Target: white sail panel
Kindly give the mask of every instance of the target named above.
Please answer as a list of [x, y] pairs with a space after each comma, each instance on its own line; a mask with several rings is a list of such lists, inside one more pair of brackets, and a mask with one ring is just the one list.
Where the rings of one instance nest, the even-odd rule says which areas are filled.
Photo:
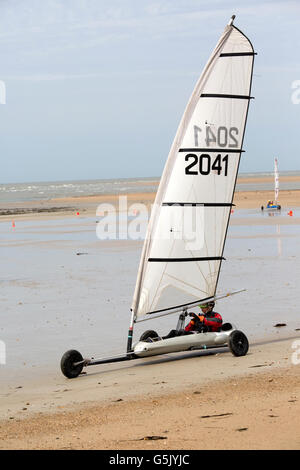
[[148, 228], [147, 237], [144, 244], [132, 307], [135, 317], [176, 307], [214, 296], [216, 290], [239, 163], [250, 96], [254, 52], [250, 41], [236, 28], [230, 24], [226, 27], [195, 88], [184, 114], [176, 135], [162, 176]]
[[[151, 255], [148, 259], [147, 266], [147, 274], [144, 279], [140, 308], [148, 312], [166, 309], [174, 305], [180, 305], [214, 295], [216, 278], [219, 270], [220, 260], [215, 258], [221, 257], [225, 235], [223, 227], [227, 223], [230, 207], [212, 207], [198, 206], [194, 207], [178, 206], [172, 206], [170, 209], [164, 205], [159, 216], [158, 227], [164, 227], [164, 231], [157, 232], [151, 248]], [[170, 211], [178, 211], [177, 224], [172, 221], [169, 225]], [[216, 254], [212, 258], [211, 253]], [[149, 295], [152, 291], [154, 295]], [[193, 224], [188, 223], [192, 220]]]

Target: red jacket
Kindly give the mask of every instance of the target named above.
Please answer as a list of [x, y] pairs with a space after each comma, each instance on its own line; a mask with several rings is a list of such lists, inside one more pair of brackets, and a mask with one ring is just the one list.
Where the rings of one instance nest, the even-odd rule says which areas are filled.
[[[209, 312], [205, 315], [201, 312], [198, 316], [200, 320], [204, 325], [208, 327], [208, 331], [215, 332], [219, 331], [219, 330], [222, 325], [222, 318], [220, 314], [216, 312], [210, 311], [212, 312]], [[189, 331], [198, 330], [197, 322], [196, 322], [193, 318], [185, 328], [185, 331]]]

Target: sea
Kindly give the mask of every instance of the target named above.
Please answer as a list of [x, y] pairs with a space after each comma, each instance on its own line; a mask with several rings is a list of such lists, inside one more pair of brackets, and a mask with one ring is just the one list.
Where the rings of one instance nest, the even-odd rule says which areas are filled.
[[[103, 179], [65, 181], [31, 182], [0, 184], [0, 203], [7, 203], [46, 200], [58, 198], [87, 196], [111, 194], [122, 194], [144, 192], [156, 192], [159, 181], [159, 177], [143, 177], [139, 178]], [[273, 173], [262, 172], [260, 173], [241, 173], [236, 187], [236, 191], [272, 190], [275, 184], [272, 181], [268, 182], [263, 181], [264, 178], [273, 176]], [[280, 181], [280, 189], [285, 190], [293, 190], [300, 189], [300, 181]], [[300, 177], [300, 171], [287, 171], [280, 173], [280, 177], [291, 176]], [[255, 182], [248, 183], [242, 182], [248, 178], [256, 178]]]

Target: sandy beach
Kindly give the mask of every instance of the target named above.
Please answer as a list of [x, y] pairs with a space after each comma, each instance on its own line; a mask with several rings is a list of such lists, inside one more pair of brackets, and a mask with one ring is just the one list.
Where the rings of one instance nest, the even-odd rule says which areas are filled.
[[[300, 341], [289, 339], [269, 343], [253, 345], [248, 355], [242, 358], [235, 358], [222, 349], [216, 351], [173, 355], [146, 361], [123, 368], [103, 366], [95, 367], [93, 373], [72, 381], [61, 379], [54, 384], [43, 384], [39, 389], [27, 388], [18, 388], [6, 399], [9, 409], [6, 420], [2, 420], [0, 426], [0, 449], [170, 449], [299, 449], [300, 443], [299, 413], [300, 365], [291, 365], [292, 355]], [[1, 403], [1, 414], [5, 410]]]
[[[246, 357], [236, 358], [226, 348], [207, 351], [173, 354], [123, 363], [85, 368], [86, 373], [75, 380], [65, 379], [59, 369], [59, 359], [64, 351], [73, 347], [92, 355], [114, 346], [118, 350], [123, 350], [129, 318], [128, 308], [130, 304], [142, 242], [129, 240], [100, 242], [95, 235], [96, 207], [103, 202], [117, 204], [117, 195], [83, 197], [0, 205], [0, 209], [12, 211], [1, 216], [1, 246], [3, 257], [1, 304], [7, 318], [0, 328], [0, 336], [7, 344], [7, 365], [1, 365], [0, 449], [169, 449], [300, 449], [299, 402], [300, 380], [300, 331], [298, 282], [299, 276], [300, 190], [280, 192], [281, 213], [271, 217], [261, 213], [260, 207], [273, 197], [272, 191], [241, 191], [236, 193], [225, 255], [229, 262], [223, 264], [219, 288], [223, 291], [247, 286], [247, 293], [231, 297], [220, 305], [223, 317], [237, 322], [250, 339], [250, 350]], [[150, 206], [154, 199], [154, 193], [128, 194], [128, 204], [138, 202]], [[279, 323], [284, 323], [284, 327], [274, 327]], [[16, 225], [12, 231], [12, 217]], [[168, 328], [162, 321], [161, 328]]]
[[254, 344], [246, 357], [235, 358], [223, 348], [214, 351], [172, 355], [144, 361], [121, 368], [116, 366], [95, 366], [93, 372], [74, 381], [61, 379], [50, 384], [42, 383], [38, 389], [34, 387], [18, 387], [6, 397], [6, 411], [2, 399], [1, 414], [6, 413], [6, 418], [0, 422], [0, 449], [7, 449], [170, 449], [299, 449], [300, 443], [299, 413], [300, 409], [300, 365], [291, 365], [293, 358], [300, 346], [300, 339], [284, 339], [262, 344]]

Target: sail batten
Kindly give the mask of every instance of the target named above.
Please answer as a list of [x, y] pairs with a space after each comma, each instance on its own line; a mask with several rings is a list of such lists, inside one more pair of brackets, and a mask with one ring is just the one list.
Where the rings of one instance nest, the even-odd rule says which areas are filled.
[[185, 110], [170, 151], [159, 186], [150, 219], [141, 257], [136, 286], [133, 299], [132, 308], [135, 317], [173, 309], [172, 305], [184, 307], [215, 296], [224, 249], [234, 192], [243, 144], [245, 127], [251, 95], [251, 88], [254, 54], [252, 44], [240, 30], [233, 26], [231, 21], [224, 31], [197, 83]]
[[245, 95], [239, 95], [227, 94], [209, 93], [203, 93], [202, 95], [201, 93], [201, 98], [215, 98], [234, 99], [253, 99], [253, 97]]
[[146, 315], [151, 315], [163, 312], [187, 307], [192, 306], [193, 306], [198, 303], [200, 303], [199, 304], [208, 300], [212, 299], [212, 296], [208, 296], [210, 297], [204, 297], [200, 298], [195, 301], [184, 304], [183, 304], [172, 306], [169, 307], [164, 309], [147, 312]]
[[236, 57], [249, 56], [253, 56], [257, 54], [254, 52], [233, 52], [231, 53], [222, 53], [221, 52], [220, 57]]
[[200, 261], [217, 260], [221, 260], [226, 258], [213, 256], [211, 257], [202, 257], [182, 258], [148, 258], [148, 262], [195, 262]]
[[231, 207], [235, 205], [231, 203], [218, 203], [214, 202], [210, 203], [209, 202], [205, 203], [203, 202], [199, 203], [195, 202], [164, 202], [163, 201], [162, 206], [171, 206], [175, 205], [184, 206], [194, 206], [213, 207]]
[[201, 148], [195, 147], [193, 148], [181, 148], [177, 151], [180, 152], [204, 152], [209, 151], [215, 153], [229, 153], [227, 152], [234, 153], [240, 153], [245, 151], [240, 149], [224, 148]]

